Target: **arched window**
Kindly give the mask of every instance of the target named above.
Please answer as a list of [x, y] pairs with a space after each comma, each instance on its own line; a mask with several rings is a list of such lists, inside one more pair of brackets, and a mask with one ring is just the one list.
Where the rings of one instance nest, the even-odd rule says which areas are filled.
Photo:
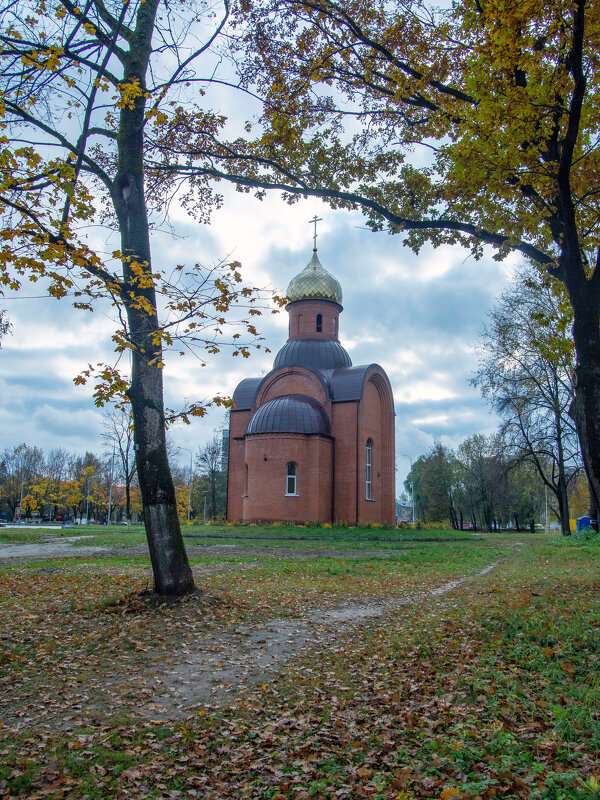
[[317, 314], [316, 319], [316, 332], [322, 332], [322, 314]]
[[290, 462], [287, 464], [286, 477], [286, 495], [288, 496], [292, 495], [293, 496], [297, 495], [297, 464], [294, 462]]
[[366, 500], [373, 500], [372, 491], [372, 452], [373, 444], [372, 439], [368, 438], [366, 445], [365, 472], [366, 488]]

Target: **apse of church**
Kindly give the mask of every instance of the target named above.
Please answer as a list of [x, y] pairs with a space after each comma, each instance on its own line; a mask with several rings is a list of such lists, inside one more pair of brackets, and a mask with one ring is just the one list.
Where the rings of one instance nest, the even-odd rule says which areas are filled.
[[316, 244], [309, 264], [291, 280], [287, 289], [290, 336], [275, 358], [273, 369], [264, 377], [243, 379], [232, 395], [235, 405], [230, 414], [228, 493], [228, 521], [344, 522], [351, 525], [370, 522], [393, 525], [395, 521], [394, 405], [391, 386], [385, 371], [376, 363], [356, 367], [338, 340], [343, 291], [337, 279], [322, 266], [317, 254]]

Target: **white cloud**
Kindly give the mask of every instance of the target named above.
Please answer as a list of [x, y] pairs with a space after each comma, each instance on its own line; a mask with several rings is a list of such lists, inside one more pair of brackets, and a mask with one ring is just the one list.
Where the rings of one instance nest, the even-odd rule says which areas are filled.
[[[340, 281], [344, 295], [344, 312], [340, 321], [340, 337], [355, 364], [378, 362], [388, 371], [396, 398], [398, 475], [401, 480], [410, 464], [403, 454], [415, 459], [439, 437], [454, 447], [468, 435], [493, 428], [496, 422], [467, 380], [475, 366], [472, 345], [486, 313], [513, 266], [485, 259], [477, 263], [461, 248], [424, 249], [420, 257], [403, 247], [400, 238], [367, 232], [360, 213], [334, 212], [313, 199], [288, 206], [274, 193], [261, 202], [225, 186], [225, 205], [214, 214], [211, 227], [197, 224], [175, 206], [171, 218], [177, 233], [175, 240], [162, 231], [153, 233], [153, 258], [155, 267], [197, 262], [210, 266], [225, 257], [240, 260], [245, 281], [284, 292], [290, 279], [308, 263], [312, 249], [312, 226], [308, 223], [315, 213], [324, 220], [318, 224], [319, 258]], [[108, 303], [92, 314], [72, 310], [68, 301], [24, 300], [5, 303], [14, 324], [14, 335], [6, 338], [0, 351], [0, 440], [2, 448], [24, 441], [47, 448], [62, 445], [77, 451], [100, 450], [101, 410], [94, 408], [90, 387], [76, 388], [71, 381], [90, 362], [115, 360], [110, 338], [113, 327]], [[287, 313], [272, 316], [267, 312], [257, 323], [272, 354], [256, 351], [250, 359], [232, 358], [226, 348], [202, 367], [196, 358], [167, 355], [165, 374], [165, 401], [170, 408], [180, 408], [185, 400], [203, 400], [218, 394], [231, 394], [241, 379], [265, 374], [287, 337]], [[202, 419], [170, 431], [174, 444], [195, 450], [210, 438], [215, 427], [222, 424], [223, 410], [214, 410]], [[93, 231], [94, 238], [103, 242], [101, 233]]]
[[434, 378], [430, 380], [414, 381], [407, 386], [403, 387], [401, 392], [396, 395], [396, 405], [409, 405], [424, 400], [435, 403], [456, 398], [457, 393], [451, 389], [441, 385], [441, 381], [447, 378], [439, 375], [437, 380]]
[[440, 413], [436, 414], [433, 414], [420, 418], [411, 419], [414, 426], [424, 428], [429, 428], [433, 426], [439, 427], [443, 427], [447, 425], [451, 417], [446, 413]]

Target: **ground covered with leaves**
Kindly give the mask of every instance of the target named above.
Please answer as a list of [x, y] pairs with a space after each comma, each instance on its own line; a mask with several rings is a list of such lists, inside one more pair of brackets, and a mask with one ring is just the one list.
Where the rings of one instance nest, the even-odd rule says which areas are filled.
[[[194, 571], [206, 595], [166, 606], [141, 593], [151, 581], [147, 561], [140, 557], [77, 558], [6, 564], [0, 572], [0, 798], [61, 798], [341, 798], [597, 798], [600, 779], [600, 654], [599, 547], [592, 541], [580, 544], [538, 535], [507, 535], [466, 542], [411, 543], [390, 557], [271, 558], [264, 555], [194, 559]], [[239, 665], [265, 628], [284, 625], [287, 644], [308, 620], [315, 634], [263, 680], [245, 681], [243, 668], [227, 698], [173, 707], [168, 715], [155, 713], [153, 702], [182, 663], [206, 655], [217, 672], [234, 653]], [[317, 611], [346, 608], [350, 624], [319, 625]], [[352, 625], [352, 610], [377, 603], [381, 611]], [[435, 589], [463, 577], [467, 580], [441, 594]]]

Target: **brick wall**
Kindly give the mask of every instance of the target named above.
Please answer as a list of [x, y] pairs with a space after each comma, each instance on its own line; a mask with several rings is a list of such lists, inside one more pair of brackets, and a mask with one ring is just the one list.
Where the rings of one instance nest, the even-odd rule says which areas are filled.
[[[394, 421], [393, 400], [388, 380], [384, 372], [376, 368], [371, 370], [364, 387], [359, 414], [359, 490], [358, 494], [359, 518], [360, 522], [373, 522], [390, 525], [395, 523], [395, 504]], [[370, 438], [372, 442], [372, 500], [366, 499], [366, 444]]]
[[247, 426], [252, 414], [252, 410], [231, 410], [230, 415], [230, 426], [229, 449], [227, 509], [227, 520], [232, 521], [243, 521], [243, 501], [245, 477], [245, 445], [244, 438]]
[[[293, 522], [316, 521], [331, 521], [332, 493], [332, 442], [330, 438], [319, 435], [287, 434], [257, 434], [246, 438], [246, 460], [249, 478], [247, 495], [243, 499], [243, 521], [286, 521]], [[286, 483], [287, 465], [290, 461], [297, 463], [297, 496], [286, 496]]]
[[335, 521], [356, 524], [357, 520], [357, 424], [358, 403], [354, 401], [333, 404], [332, 413], [332, 434], [334, 438], [334, 510], [333, 517]]
[[301, 367], [283, 367], [268, 378], [262, 386], [256, 401], [256, 407], [260, 406], [275, 397], [292, 394], [303, 394], [315, 398], [324, 408], [326, 413], [330, 414], [331, 404], [326, 398], [325, 390], [321, 382], [316, 375], [309, 370]]
[[[289, 339], [306, 338], [326, 339], [338, 341], [339, 327], [339, 314], [342, 308], [338, 303], [322, 300], [304, 300], [289, 304], [287, 308], [289, 315]], [[322, 331], [317, 331], [317, 314], [322, 315]]]

